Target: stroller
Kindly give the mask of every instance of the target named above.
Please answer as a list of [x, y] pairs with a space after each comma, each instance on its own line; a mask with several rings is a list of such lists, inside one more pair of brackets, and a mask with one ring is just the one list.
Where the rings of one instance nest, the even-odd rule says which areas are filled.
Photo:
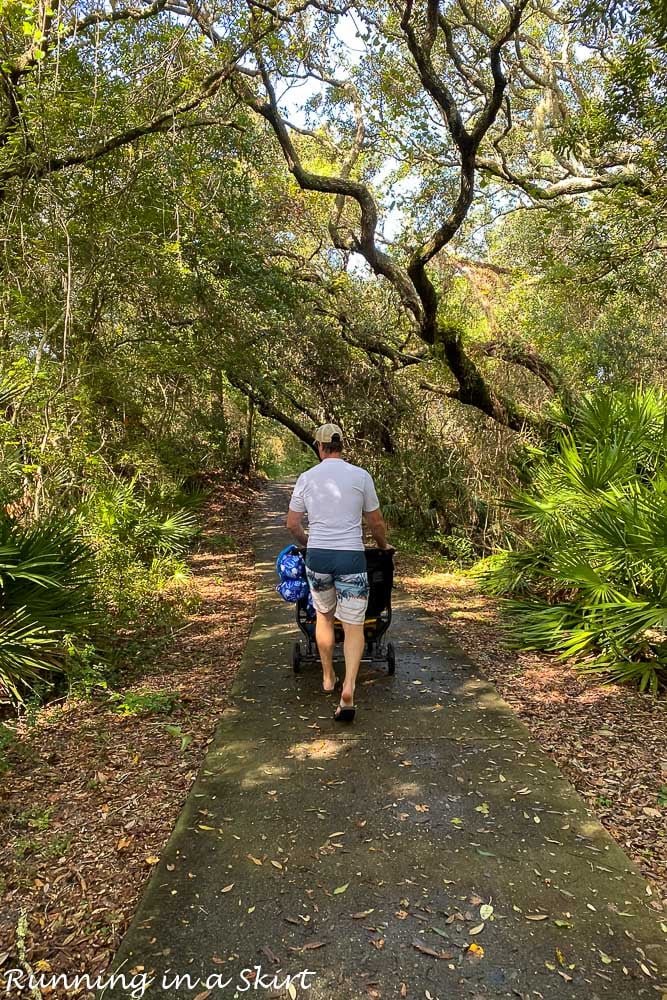
[[[392, 619], [391, 596], [393, 585], [393, 550], [384, 550], [371, 547], [365, 549], [370, 592], [364, 627], [364, 634], [366, 643], [362, 662], [386, 662], [388, 675], [394, 675], [396, 667], [395, 649], [392, 642], [385, 643], [384, 638]], [[305, 647], [299, 640], [293, 644], [292, 665], [294, 673], [300, 673], [303, 664], [319, 662], [315, 636], [315, 615], [309, 607], [308, 597], [302, 597], [296, 604], [296, 621], [306, 640]], [[344, 639], [343, 625], [335, 618], [334, 627], [336, 645]], [[300, 549], [301, 554], [305, 555], [305, 549]], [[334, 660], [341, 657], [334, 655]]]

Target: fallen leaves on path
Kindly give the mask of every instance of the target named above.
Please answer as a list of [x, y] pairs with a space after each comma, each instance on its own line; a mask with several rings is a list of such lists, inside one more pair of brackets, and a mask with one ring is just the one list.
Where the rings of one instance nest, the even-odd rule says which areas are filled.
[[296, 953], [302, 953], [307, 951], [320, 949], [325, 946], [326, 942], [310, 941], [301, 946], [288, 946], [286, 950]]
[[426, 955], [443, 960], [450, 960], [455, 957], [454, 953], [448, 952], [440, 952], [426, 945], [417, 939], [412, 942], [414, 948], [418, 951]]

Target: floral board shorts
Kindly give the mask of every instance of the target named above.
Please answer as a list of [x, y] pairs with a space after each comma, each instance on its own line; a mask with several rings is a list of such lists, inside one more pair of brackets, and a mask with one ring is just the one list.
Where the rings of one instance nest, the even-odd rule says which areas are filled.
[[363, 551], [320, 549], [307, 549], [306, 560], [306, 573], [311, 592], [313, 604], [317, 612], [325, 614], [335, 611], [335, 617], [343, 623], [363, 625], [365, 618], [369, 595], [369, 586], [365, 555]]

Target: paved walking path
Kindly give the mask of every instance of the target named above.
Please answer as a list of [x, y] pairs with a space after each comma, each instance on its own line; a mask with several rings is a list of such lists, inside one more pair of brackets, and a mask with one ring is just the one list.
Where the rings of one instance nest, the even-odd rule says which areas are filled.
[[[662, 997], [666, 940], [646, 882], [499, 696], [425, 611], [398, 594], [392, 632], [399, 653], [396, 676], [362, 666], [354, 725], [344, 728], [332, 720], [334, 699], [321, 693], [320, 674], [312, 669], [293, 677], [290, 665], [291, 642], [298, 637], [292, 609], [275, 595], [274, 557], [287, 541], [282, 527], [290, 489], [279, 485], [267, 489], [258, 519], [256, 543], [259, 583], [257, 619], [233, 691], [234, 706], [225, 712], [215, 740], [113, 967], [156, 973], [149, 997], [293, 996], [324, 1000], [379, 998], [624, 998]], [[130, 991], [119, 986], [104, 993], [105, 998], [129, 997]], [[168, 985], [175, 974], [191, 976], [178, 987]], [[254, 980], [242, 971], [260, 966]]]

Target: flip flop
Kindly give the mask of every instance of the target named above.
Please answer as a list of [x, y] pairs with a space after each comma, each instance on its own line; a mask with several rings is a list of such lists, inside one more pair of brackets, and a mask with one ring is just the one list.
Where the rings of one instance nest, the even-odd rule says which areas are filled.
[[339, 679], [340, 678], [336, 678], [334, 685], [331, 689], [327, 689], [323, 687], [322, 688], [322, 692], [325, 694], [330, 694], [334, 692], [338, 687], [340, 682]]
[[356, 711], [355, 706], [344, 706], [341, 701], [334, 715], [334, 720], [339, 722], [350, 723], [354, 720]]

